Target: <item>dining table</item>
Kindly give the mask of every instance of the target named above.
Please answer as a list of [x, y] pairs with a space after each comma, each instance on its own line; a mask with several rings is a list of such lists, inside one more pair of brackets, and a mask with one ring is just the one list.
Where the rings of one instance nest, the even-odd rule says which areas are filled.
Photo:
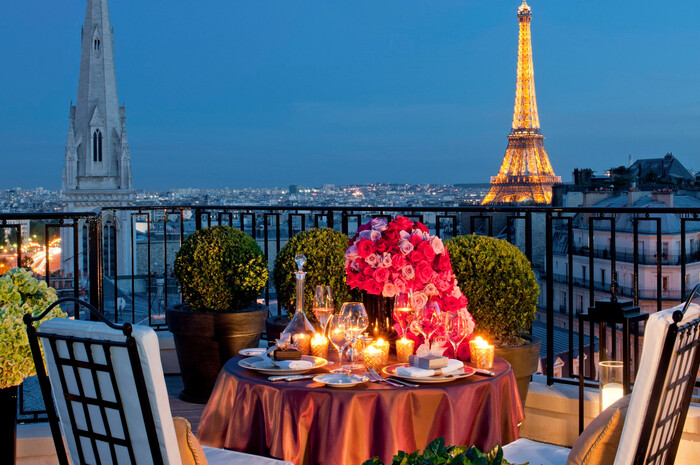
[[[197, 436], [203, 445], [234, 450], [286, 460], [298, 465], [359, 465], [371, 457], [378, 457], [388, 464], [399, 450], [410, 452], [423, 448], [437, 437], [444, 437], [447, 444], [474, 445], [484, 451], [498, 444], [504, 445], [518, 439], [518, 427], [523, 419], [523, 410], [512, 368], [505, 360], [495, 356], [492, 376], [477, 374], [438, 384], [420, 384], [416, 387], [396, 387], [384, 382], [364, 382], [352, 387], [335, 388], [307, 379], [292, 381], [270, 381], [267, 375], [244, 367], [240, 355], [229, 360], [224, 366], [202, 415]], [[333, 366], [314, 369], [311, 373], [327, 373]]]

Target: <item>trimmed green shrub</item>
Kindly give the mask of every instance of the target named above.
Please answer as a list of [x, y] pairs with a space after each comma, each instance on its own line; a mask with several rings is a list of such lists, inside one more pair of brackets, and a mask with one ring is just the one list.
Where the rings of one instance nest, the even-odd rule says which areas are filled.
[[[418, 450], [411, 453], [401, 451], [393, 457], [391, 465], [518, 465], [509, 463], [503, 456], [503, 449], [498, 445], [494, 446], [489, 452], [484, 453], [474, 446], [446, 446], [443, 436], [431, 441], [422, 454]], [[383, 461], [375, 457], [364, 462], [363, 465], [385, 465]]]
[[267, 262], [260, 247], [254, 239], [238, 229], [227, 226], [214, 226], [199, 230], [188, 237], [177, 254], [174, 266], [174, 271], [180, 285], [184, 300], [196, 311], [216, 311], [221, 312], [241, 310], [253, 304], [265, 286], [268, 278]]
[[298, 254], [304, 254], [307, 260], [303, 270], [307, 272], [305, 288], [304, 308], [308, 318], [315, 320], [312, 311], [314, 290], [317, 285], [330, 285], [336, 311], [343, 302], [359, 300], [361, 294], [357, 291], [350, 291], [346, 281], [345, 258], [345, 251], [348, 245], [348, 237], [341, 232], [328, 228], [314, 228], [298, 234], [290, 239], [279, 252], [275, 260], [273, 272], [273, 278], [277, 293], [279, 305], [293, 314], [296, 307], [296, 279], [294, 274], [298, 268], [293, 258]]
[[539, 287], [530, 263], [521, 251], [507, 241], [490, 237], [477, 235], [455, 237], [444, 242], [449, 252], [451, 263], [461, 290], [468, 300], [469, 309], [476, 323], [476, 333], [486, 334], [499, 346], [523, 345], [524, 341], [519, 337], [530, 329], [535, 318], [539, 292]]

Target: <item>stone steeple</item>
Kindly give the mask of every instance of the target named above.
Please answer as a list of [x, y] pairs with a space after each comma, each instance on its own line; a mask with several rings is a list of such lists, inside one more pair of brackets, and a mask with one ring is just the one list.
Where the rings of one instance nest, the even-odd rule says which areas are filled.
[[126, 114], [124, 105], [119, 107], [116, 80], [113, 46], [113, 31], [110, 24], [107, 0], [88, 0], [81, 42], [81, 56], [77, 102], [70, 109], [68, 138], [66, 148], [63, 182], [64, 197], [73, 197], [74, 191], [99, 191], [104, 195], [108, 191], [131, 191], [132, 185], [130, 154], [126, 132]]

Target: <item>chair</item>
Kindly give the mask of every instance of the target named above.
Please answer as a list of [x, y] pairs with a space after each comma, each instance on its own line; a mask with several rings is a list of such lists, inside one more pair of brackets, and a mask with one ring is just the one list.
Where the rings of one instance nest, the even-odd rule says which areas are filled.
[[[91, 305], [70, 296], [58, 300], [37, 317], [26, 314], [24, 320], [45, 404], [60, 465], [77, 464], [105, 464], [178, 465], [182, 463], [163, 375], [157, 334], [150, 327], [128, 324], [116, 325], [108, 321]], [[271, 465], [291, 463], [228, 450], [202, 447], [209, 464]], [[55, 306], [71, 302], [88, 308], [93, 316], [102, 321], [83, 321], [57, 318], [42, 322], [37, 331], [33, 323], [40, 320]]]
[[[699, 284], [693, 290], [684, 304], [651, 315], [646, 325], [644, 343], [639, 368], [614, 462], [615, 465], [674, 464], [700, 363], [700, 306], [692, 300], [700, 297]], [[533, 465], [542, 464], [550, 465], [565, 464], [569, 449], [524, 439], [520, 439], [503, 447], [506, 460], [518, 463], [528, 461]]]

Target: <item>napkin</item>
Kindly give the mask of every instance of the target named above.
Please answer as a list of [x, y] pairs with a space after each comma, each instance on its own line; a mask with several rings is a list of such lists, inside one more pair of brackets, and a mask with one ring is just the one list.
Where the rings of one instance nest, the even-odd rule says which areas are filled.
[[420, 357], [424, 357], [430, 355], [438, 356], [442, 356], [447, 347], [444, 347], [445, 343], [444, 341], [434, 341], [431, 346], [428, 342], [425, 342], [418, 347], [416, 351], [416, 355]]
[[464, 364], [462, 361], [454, 359], [450, 359], [447, 366], [443, 368], [435, 370], [421, 368], [409, 366], [401, 366], [396, 368], [396, 374], [400, 376], [419, 378], [424, 378], [437, 375], [445, 375], [463, 368]]
[[266, 357], [261, 361], [255, 363], [255, 366], [259, 368], [274, 368], [278, 367], [281, 369], [288, 370], [309, 369], [315, 366], [314, 362], [307, 360], [294, 360], [272, 361], [270, 358]]

